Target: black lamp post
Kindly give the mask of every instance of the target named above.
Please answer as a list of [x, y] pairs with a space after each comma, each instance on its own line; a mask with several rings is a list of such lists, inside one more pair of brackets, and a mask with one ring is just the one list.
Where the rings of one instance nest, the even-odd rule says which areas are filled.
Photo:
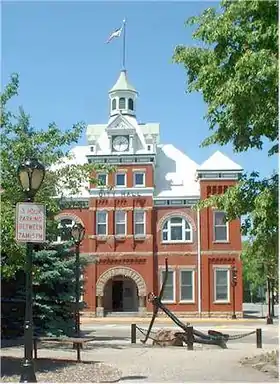
[[271, 306], [273, 305], [271, 301], [271, 296], [273, 301], [273, 295], [271, 295], [272, 291], [271, 286], [271, 281], [268, 277], [267, 279], [267, 287], [268, 305], [268, 312], [266, 320], [267, 325], [268, 324], [273, 324], [273, 319], [271, 311]]
[[231, 271], [231, 282], [233, 290], [233, 295], [232, 299], [233, 303], [233, 308], [232, 319], [236, 319], [235, 306], [235, 291], [237, 283], [237, 270], [236, 266], [232, 266]]
[[72, 228], [71, 233], [75, 243], [75, 252], [76, 256], [75, 263], [75, 292], [76, 296], [75, 305], [75, 327], [76, 337], [80, 337], [80, 305], [79, 307], [80, 299], [80, 245], [84, 238], [85, 234], [85, 229], [82, 224], [78, 223], [76, 223]]
[[[33, 307], [32, 299], [33, 301], [32, 282], [32, 260], [33, 244], [27, 241], [26, 248], [26, 259], [25, 263], [26, 285], [26, 305], [25, 312], [24, 335], [24, 358], [20, 380], [20, 382], [37, 382], [34, 369], [33, 358]], [[22, 188], [26, 195], [26, 202], [32, 202], [36, 193], [39, 189], [45, 177], [45, 168], [37, 159], [30, 159], [21, 164], [18, 168], [18, 177], [21, 184]]]

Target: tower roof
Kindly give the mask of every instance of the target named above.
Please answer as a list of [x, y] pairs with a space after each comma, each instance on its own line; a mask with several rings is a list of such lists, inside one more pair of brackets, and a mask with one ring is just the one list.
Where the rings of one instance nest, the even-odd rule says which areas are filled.
[[126, 70], [122, 70], [117, 81], [114, 86], [110, 89], [109, 93], [111, 93], [117, 91], [129, 91], [137, 93], [136, 89], [129, 83], [127, 76]]
[[219, 151], [216, 151], [213, 155], [208, 158], [204, 163], [197, 168], [198, 171], [218, 171], [216, 170], [223, 171], [241, 171], [243, 170], [241, 166], [233, 161], [225, 155]]

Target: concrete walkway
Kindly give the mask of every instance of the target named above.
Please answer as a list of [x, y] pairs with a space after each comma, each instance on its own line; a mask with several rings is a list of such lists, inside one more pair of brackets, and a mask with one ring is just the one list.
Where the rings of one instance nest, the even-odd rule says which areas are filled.
[[[204, 349], [200, 348], [193, 351], [188, 351], [186, 347], [180, 348], [176, 347], [166, 348], [154, 347], [138, 345], [132, 346], [119, 345], [111, 346], [92, 346], [92, 349], [87, 349], [82, 352], [82, 359], [89, 361], [100, 361], [106, 363], [112, 364], [122, 371], [122, 377], [121, 382], [130, 383], [153, 382], [247, 382], [255, 383], [260, 382], [278, 382], [278, 380], [272, 378], [265, 374], [250, 367], [241, 366], [239, 360], [246, 356], [251, 356], [272, 350], [276, 346], [268, 346], [264, 349], [257, 349], [253, 346], [240, 343], [235, 343], [227, 350], [215, 349]], [[38, 351], [38, 357], [52, 357], [68, 359], [75, 359], [75, 351], [71, 350], [53, 349], [40, 348]], [[23, 348], [12, 348], [4, 348], [0, 351], [2, 356], [6, 356], [23, 357]]]
[[[151, 320], [151, 317], [110, 317], [88, 317], [84, 314], [81, 318], [81, 324], [93, 324], [97, 323], [104, 324], [130, 323], [129, 324], [133, 323], [140, 324], [149, 324]], [[197, 323], [206, 324], [210, 323], [225, 324], [248, 324], [253, 323], [266, 324], [266, 319], [255, 319], [257, 318], [251, 319], [243, 318], [234, 320], [230, 319], [222, 318], [179, 318], [180, 321], [184, 323], [189, 323], [193, 324]], [[166, 317], [156, 317], [156, 323], [167, 324], [175, 324], [170, 318]]]

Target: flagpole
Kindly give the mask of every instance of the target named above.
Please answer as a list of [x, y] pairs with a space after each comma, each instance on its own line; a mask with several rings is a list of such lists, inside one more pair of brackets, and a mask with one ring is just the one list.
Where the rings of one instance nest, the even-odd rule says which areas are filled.
[[123, 64], [123, 70], [126, 70], [125, 62], [126, 44], [126, 21], [124, 18], [123, 23], [123, 55], [122, 60], [123, 58], [122, 66]]

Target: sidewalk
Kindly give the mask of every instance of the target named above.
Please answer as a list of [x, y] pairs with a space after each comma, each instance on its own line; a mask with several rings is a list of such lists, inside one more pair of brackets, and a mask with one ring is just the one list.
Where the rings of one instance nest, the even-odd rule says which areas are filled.
[[[155, 382], [176, 383], [194, 382], [221, 383], [227, 382], [250, 383], [278, 382], [278, 379], [274, 379], [262, 372], [256, 370], [248, 366], [241, 366], [240, 359], [249, 356], [257, 355], [276, 348], [273, 346], [268, 346], [262, 349], [257, 349], [252, 345], [245, 345], [241, 343], [229, 344], [229, 349], [225, 350], [215, 348], [211, 348], [188, 351], [186, 347], [159, 348], [155, 348], [139, 346], [123, 345], [112, 347], [104, 345], [93, 345], [91, 349], [82, 350], [82, 361], [97, 361], [112, 365], [118, 368], [123, 373], [120, 382], [129, 383]], [[40, 348], [39, 353], [39, 358], [50, 358], [71, 359], [75, 358], [75, 353], [71, 349], [65, 350], [54, 348], [50, 349]], [[19, 348], [5, 348], [1, 350], [1, 356], [23, 357], [23, 347]]]
[[[151, 317], [144, 318], [142, 317], [89, 317], [85, 316], [81, 316], [81, 324], [113, 324], [130, 324], [134, 323], [139, 324], [149, 324], [151, 320]], [[247, 324], [253, 323], [266, 324], [266, 320], [259, 318], [242, 318], [234, 320], [225, 318], [179, 318], [180, 321], [184, 323], [195, 323], [206, 324], [210, 323], [225, 324], [232, 324], [236, 325]], [[167, 324], [175, 324], [170, 318], [166, 317], [157, 317], [154, 323]]]

